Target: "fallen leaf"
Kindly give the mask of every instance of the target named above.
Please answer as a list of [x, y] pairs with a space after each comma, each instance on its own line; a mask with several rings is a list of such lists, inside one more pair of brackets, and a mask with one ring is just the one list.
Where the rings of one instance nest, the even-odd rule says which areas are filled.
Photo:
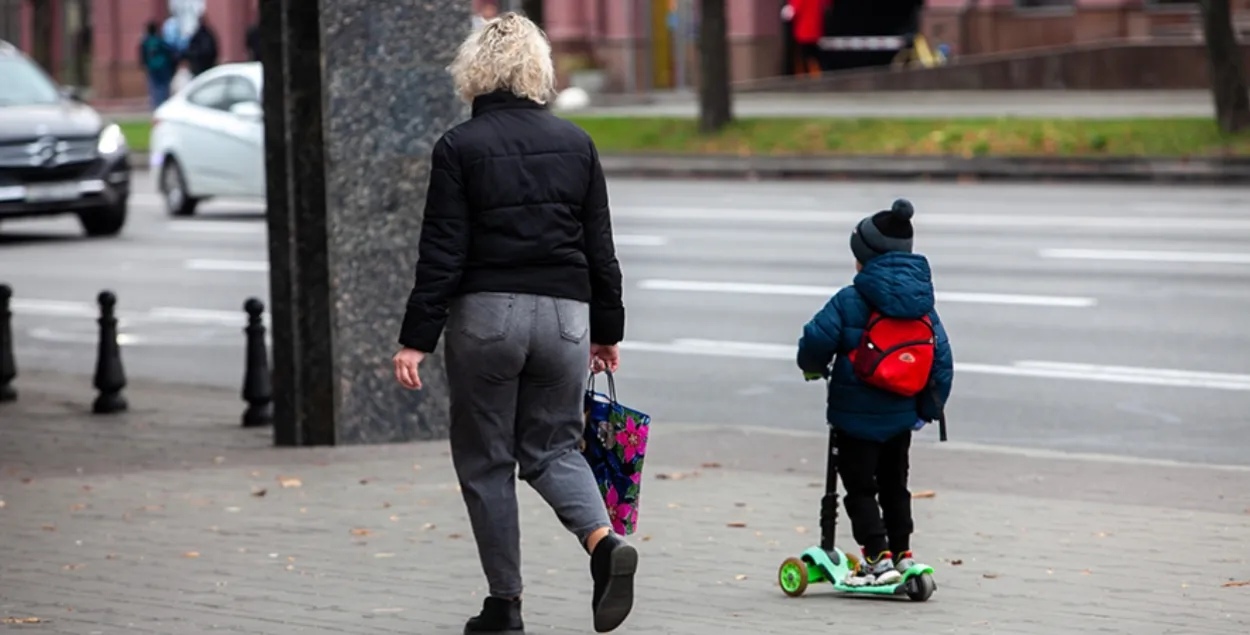
[[387, 502], [383, 502], [382, 506], [385, 510], [385, 508], [389, 508], [392, 506], [391, 503]]
[[114, 553], [110, 553], [105, 555], [106, 559], [111, 560], [115, 560], [119, 557]]
[[393, 553], [374, 553], [374, 557], [379, 559], [384, 558], [391, 558], [396, 555]]
[[706, 462], [701, 464], [701, 468], [713, 469], [720, 468], [723, 466], [718, 462]]
[[397, 522], [400, 518], [396, 515], [390, 515], [389, 520], [393, 522]]
[[1089, 575], [1093, 572], [1090, 571], [1092, 570], [1086, 569], [1082, 571], [1083, 576], [1084, 575]]
[[735, 580], [742, 581], [740, 580], [745, 580], [747, 576], [743, 574], [739, 574], [735, 576]]
[[0, 619], [0, 623], [11, 624], [34, 624], [43, 623], [43, 619], [36, 617], [7, 617]]
[[457, 533], [452, 533], [454, 534], [449, 534], [448, 537], [450, 539], [458, 539], [462, 536], [461, 535]]
[[45, 531], [53, 532], [57, 530], [56, 525], [46, 524], [42, 525], [41, 529]]
[[189, 551], [181, 555], [185, 558], [189, 558], [191, 559], [200, 557], [200, 553], [195, 551]]
[[370, 530], [363, 528], [354, 528], [350, 530], [351, 535], [358, 536], [367, 536], [373, 534]]
[[6, 504], [4, 500], [0, 500], [0, 509], [2, 509], [6, 507]]
[[1225, 588], [1238, 587], [1245, 587], [1250, 586], [1250, 579], [1245, 581], [1230, 581], [1220, 585]]
[[86, 565], [79, 563], [71, 564], [63, 565], [62, 570], [76, 570], [81, 568]]
[[263, 488], [254, 488], [251, 493], [252, 496], [259, 497], [264, 497], [267, 493], [267, 489]]
[[92, 487], [89, 485], [84, 485], [83, 484], [82, 489], [84, 492], [88, 492], [92, 491]]
[[955, 559], [950, 561], [950, 565], [955, 566], [961, 566], [964, 562], [960, 559]]
[[360, 479], [359, 483], [362, 485], [366, 485], [375, 480], [377, 480], [376, 477], [368, 477]]
[[413, 470], [415, 471], [419, 471], [422, 469], [421, 465], [417, 464], [414, 464], [413, 466]]
[[989, 573], [985, 573], [984, 575], [983, 573], [983, 578], [990, 579], [995, 579], [999, 577], [998, 574]]
[[213, 462], [218, 465], [223, 464], [226, 460], [224, 456], [218, 456], [214, 457]]
[[803, 534], [807, 533], [807, 528], [803, 526], [796, 526], [795, 529], [796, 533]]
[[1101, 531], [1096, 533], [1096, 537], [1103, 538], [1108, 536], [1109, 534], [1106, 532]]
[[29, 484], [33, 482], [34, 481], [33, 477], [23, 477], [20, 481], [24, 484]]
[[735, 521], [727, 523], [727, 527], [736, 528], [744, 528], [747, 526], [745, 522], [738, 521]]
[[436, 528], [436, 525], [433, 523], [425, 523], [422, 528], [424, 530], [431, 530]]
[[931, 490], [926, 490], [922, 491], [913, 493], [912, 498], [915, 499], [922, 499], [933, 498], [936, 496], [936, 492]]
[[746, 503], [741, 502], [737, 502], [733, 504], [737, 507], [741, 508], [746, 507]]
[[279, 476], [277, 479], [282, 488], [297, 488], [302, 486], [302, 482], [299, 478]]
[[86, 505], [84, 504], [76, 504], [72, 506], [71, 507], [71, 511], [80, 511], [86, 509]]
[[653, 538], [649, 535], [645, 535], [647, 536], [643, 536], [642, 539], [643, 542], [647, 542], [651, 540]]
[[654, 477], [658, 480], [669, 480], [671, 477], [667, 474], [661, 473], [657, 473]]
[[254, 478], [258, 478], [262, 476], [262, 473], [259, 471], [253, 471], [249, 473], [250, 476]]

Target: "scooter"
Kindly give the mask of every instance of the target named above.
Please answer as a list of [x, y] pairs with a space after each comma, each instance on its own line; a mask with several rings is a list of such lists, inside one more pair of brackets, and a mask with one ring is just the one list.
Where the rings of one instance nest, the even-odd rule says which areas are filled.
[[[802, 596], [810, 584], [829, 581], [835, 590], [847, 593], [886, 596], [906, 596], [914, 601], [922, 602], [928, 600], [936, 589], [932, 567], [918, 563], [908, 569], [897, 582], [880, 585], [848, 585], [850, 576], [859, 569], [858, 559], [836, 547], [834, 541], [839, 505], [837, 486], [838, 474], [838, 455], [835, 429], [830, 425], [825, 493], [822, 499], [820, 516], [821, 536], [820, 544], [808, 549], [800, 556], [786, 559], [779, 568], [778, 581], [783, 592], [790, 597]], [[946, 441], [945, 416], [939, 418], [941, 441]]]

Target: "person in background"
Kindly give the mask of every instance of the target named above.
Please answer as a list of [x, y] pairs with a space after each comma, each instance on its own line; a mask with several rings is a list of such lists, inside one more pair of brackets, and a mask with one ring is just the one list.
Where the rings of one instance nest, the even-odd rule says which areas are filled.
[[161, 27], [161, 36], [166, 43], [175, 53], [180, 59], [185, 51], [187, 42], [181, 31], [181, 27], [176, 16], [169, 16], [163, 23]]
[[260, 27], [259, 23], [254, 23], [248, 27], [245, 37], [245, 44], [248, 51], [250, 60], [256, 62], [261, 61], [261, 48]]
[[218, 41], [215, 33], [208, 21], [207, 15], [202, 15], [196, 30], [188, 42], [185, 54], [192, 75], [197, 76], [217, 65], [219, 56]]
[[148, 80], [151, 107], [153, 111], [170, 97], [171, 85], [177, 66], [177, 52], [160, 36], [158, 23], [151, 21], [146, 26], [146, 32], [139, 46], [139, 57]]
[[824, 36], [825, 14], [831, 7], [831, 0], [790, 0], [782, 10], [782, 19], [790, 23], [799, 58], [799, 74], [809, 74], [819, 77], [822, 67], [823, 54], [819, 46], [819, 41]]
[[495, 4], [487, 3], [482, 6], [479, 13], [475, 14], [472, 19], [472, 30], [476, 31], [480, 29], [490, 20], [495, 18], [497, 14], [497, 8]]

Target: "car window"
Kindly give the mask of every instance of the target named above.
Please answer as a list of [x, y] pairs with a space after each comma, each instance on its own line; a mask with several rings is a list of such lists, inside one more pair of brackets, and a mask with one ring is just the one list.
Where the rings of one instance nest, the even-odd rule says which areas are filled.
[[227, 96], [227, 91], [230, 78], [216, 78], [197, 88], [187, 96], [187, 100], [191, 103], [202, 107], [226, 111], [229, 107]]
[[0, 106], [17, 105], [57, 104], [62, 98], [56, 85], [37, 65], [25, 58], [17, 55], [0, 55], [0, 86], [4, 87], [0, 94]]
[[226, 91], [228, 107], [240, 102], [259, 102], [260, 98], [255, 88], [251, 82], [245, 78], [241, 77], [231, 77]]

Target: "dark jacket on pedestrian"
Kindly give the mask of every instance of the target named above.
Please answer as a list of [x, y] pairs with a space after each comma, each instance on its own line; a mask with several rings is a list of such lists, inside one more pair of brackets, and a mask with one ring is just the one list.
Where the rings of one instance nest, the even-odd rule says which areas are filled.
[[431, 174], [424, 215], [415, 285], [409, 299], [399, 341], [403, 346], [427, 352], [434, 350], [445, 324], [451, 299], [460, 295], [479, 292], [518, 293], [565, 298], [590, 303], [590, 341], [609, 346], [623, 339], [625, 316], [622, 301], [621, 274], [613, 243], [605, 179], [593, 141], [579, 126], [555, 116], [540, 104], [502, 91], [477, 97], [472, 103], [472, 117], [440, 137], [433, 150]]
[[190, 73], [197, 76], [217, 65], [219, 54], [217, 39], [211, 28], [202, 23], [189, 40], [183, 57], [188, 61]]
[[[932, 421], [938, 418], [951, 392], [953, 377], [953, 356], [947, 335], [934, 306], [934, 291], [929, 263], [923, 255], [894, 251], [872, 258], [855, 277], [852, 285], [841, 289], [804, 327], [798, 350], [797, 363], [805, 373], [825, 373], [832, 360], [833, 364], [829, 377], [827, 421], [841, 432], [864, 440], [885, 441], [912, 428], [918, 419]], [[934, 358], [929, 388], [913, 397], [907, 397], [865, 384], [856, 377], [847, 355], [858, 346], [874, 306], [884, 316], [914, 319], [929, 315], [936, 335]]]
[[176, 51], [170, 46], [158, 35], [154, 33], [149, 33], [142, 39], [139, 49], [139, 56], [145, 71], [152, 81], [159, 83], [169, 83], [175, 74], [178, 60]]

